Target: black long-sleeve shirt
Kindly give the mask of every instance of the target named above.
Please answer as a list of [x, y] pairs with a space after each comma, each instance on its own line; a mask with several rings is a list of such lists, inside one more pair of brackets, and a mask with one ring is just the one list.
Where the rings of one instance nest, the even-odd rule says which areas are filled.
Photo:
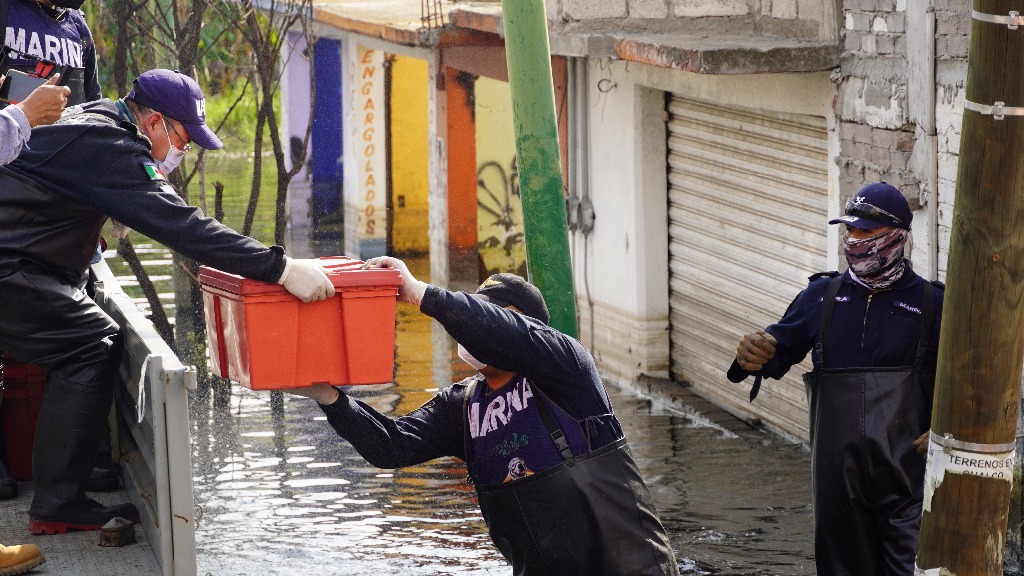
[[[429, 286], [421, 304], [421, 311], [434, 318], [478, 360], [491, 366], [523, 376], [582, 425], [594, 450], [623, 436], [592, 357], [580, 342], [536, 320], [483, 301], [463, 292], [453, 292]], [[478, 375], [442, 390], [424, 405], [405, 416], [393, 419], [342, 392], [336, 403], [322, 407], [332, 427], [372, 465], [382, 468], [398, 468], [445, 456], [466, 459], [464, 440], [466, 421], [464, 401], [468, 383], [474, 379], [486, 386], [482, 376]]]

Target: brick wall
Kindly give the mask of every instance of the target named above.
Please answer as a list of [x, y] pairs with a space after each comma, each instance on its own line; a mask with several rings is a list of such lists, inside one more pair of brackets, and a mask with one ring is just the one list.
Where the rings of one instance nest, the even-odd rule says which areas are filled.
[[705, 31], [728, 33], [757, 33], [772, 36], [813, 38], [817, 36], [822, 11], [821, 0], [546, 0], [549, 19], [573, 25], [594, 25], [597, 20], [614, 21], [615, 26], [624, 31], [672, 32]]
[[937, 84], [936, 121], [938, 164], [938, 262], [940, 279], [946, 277], [960, 144], [960, 133], [962, 124], [971, 19], [970, 14], [971, 4], [956, 0], [934, 0], [936, 23], [936, 54]]
[[914, 132], [873, 127], [864, 123], [848, 121], [843, 121], [839, 123], [840, 155], [838, 159], [840, 182], [840, 192], [843, 199], [848, 198], [868, 182], [885, 181], [897, 186], [911, 199], [912, 208], [916, 203], [919, 193], [919, 179], [910, 172], [908, 164], [915, 143]]
[[914, 174], [909, 162], [915, 143], [915, 129], [908, 119], [907, 84], [908, 71], [905, 2], [901, 0], [847, 0], [844, 5], [844, 53], [841, 60], [841, 81], [837, 111], [839, 124], [840, 152], [836, 160], [839, 166], [841, 197], [848, 198], [868, 182], [886, 181], [901, 188], [914, 207], [919, 204], [921, 175]]

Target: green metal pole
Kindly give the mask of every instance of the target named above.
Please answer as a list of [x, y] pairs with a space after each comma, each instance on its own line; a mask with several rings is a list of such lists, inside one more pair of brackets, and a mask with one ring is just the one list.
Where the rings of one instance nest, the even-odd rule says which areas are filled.
[[571, 336], [577, 336], [575, 299], [568, 242], [568, 231], [560, 159], [550, 52], [544, 0], [502, 0], [508, 73], [511, 92], [524, 220], [528, 270], [532, 281], [543, 293], [551, 315], [551, 326]]

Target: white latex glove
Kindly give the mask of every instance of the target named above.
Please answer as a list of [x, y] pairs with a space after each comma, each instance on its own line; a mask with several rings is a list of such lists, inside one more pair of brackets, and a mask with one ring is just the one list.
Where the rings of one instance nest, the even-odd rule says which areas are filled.
[[335, 295], [335, 288], [327, 276], [324, 269], [317, 259], [292, 259], [286, 257], [286, 267], [278, 283], [284, 286], [287, 291], [304, 302], [320, 301]]
[[326, 384], [315, 384], [306, 388], [300, 388], [286, 389], [283, 391], [293, 394], [310, 398], [323, 405], [330, 405], [337, 401], [340, 395], [334, 388]]
[[363, 269], [384, 268], [390, 268], [398, 270], [401, 273], [402, 283], [399, 288], [398, 301], [412, 304], [419, 307], [425, 293], [428, 284], [418, 280], [412, 275], [407, 266], [402, 260], [393, 257], [385, 256], [368, 259], [364, 265]]

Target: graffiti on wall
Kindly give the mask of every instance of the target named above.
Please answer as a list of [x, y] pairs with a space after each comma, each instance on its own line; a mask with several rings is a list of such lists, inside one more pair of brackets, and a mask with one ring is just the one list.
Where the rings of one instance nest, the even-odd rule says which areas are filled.
[[484, 161], [477, 168], [479, 249], [487, 275], [499, 272], [515, 272], [525, 275], [526, 271], [525, 248], [518, 169], [515, 156], [504, 166], [498, 161]]

